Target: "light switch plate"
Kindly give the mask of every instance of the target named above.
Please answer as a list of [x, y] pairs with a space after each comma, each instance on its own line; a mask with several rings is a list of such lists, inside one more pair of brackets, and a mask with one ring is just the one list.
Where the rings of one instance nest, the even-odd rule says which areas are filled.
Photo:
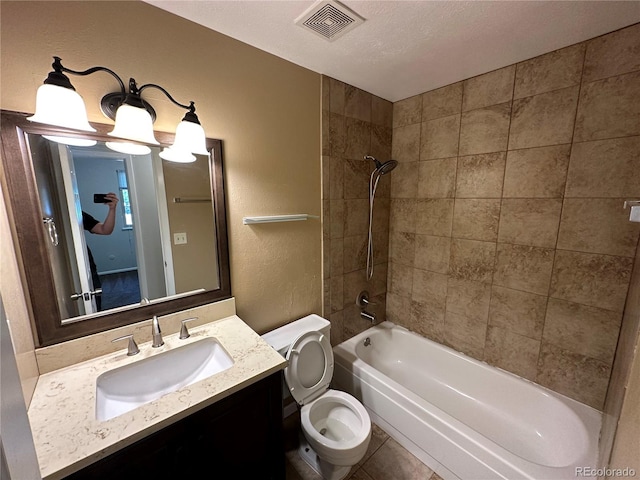
[[181, 232], [177, 233], [174, 233], [173, 238], [174, 236], [174, 245], [187, 244], [187, 233], [185, 232]]

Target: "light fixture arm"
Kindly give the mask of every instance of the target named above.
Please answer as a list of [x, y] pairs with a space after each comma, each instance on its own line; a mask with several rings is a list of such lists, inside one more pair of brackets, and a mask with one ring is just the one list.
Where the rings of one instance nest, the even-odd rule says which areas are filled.
[[167, 97], [170, 101], [176, 105], [185, 109], [191, 109], [195, 110], [194, 103], [192, 100], [189, 105], [185, 105], [180, 103], [175, 100], [167, 90], [160, 86], [156, 84], [145, 84], [138, 89], [139, 93], [142, 93], [143, 90], [147, 88], [155, 88], [163, 92]]
[[[99, 71], [103, 71], [108, 73], [112, 75], [117, 81], [120, 87], [122, 93], [125, 94], [126, 92], [125, 86], [122, 80], [115, 72], [108, 68], [100, 66], [93, 67], [83, 71], [76, 71], [63, 66], [60, 57], [54, 56], [54, 61], [52, 64], [54, 71], [49, 74], [50, 78], [52, 74], [70, 73], [74, 75], [82, 76], [86, 76], [94, 73]], [[44, 83], [50, 83], [47, 78]], [[69, 87], [73, 89], [72, 85]]]
[[182, 104], [175, 100], [172, 96], [167, 90], [160, 86], [156, 84], [145, 84], [138, 89], [140, 93], [147, 88], [155, 88], [163, 92], [171, 102], [180, 107], [189, 110], [183, 119], [194, 123], [200, 124], [199, 120], [195, 112], [195, 106], [194, 101], [190, 101], [188, 105]]

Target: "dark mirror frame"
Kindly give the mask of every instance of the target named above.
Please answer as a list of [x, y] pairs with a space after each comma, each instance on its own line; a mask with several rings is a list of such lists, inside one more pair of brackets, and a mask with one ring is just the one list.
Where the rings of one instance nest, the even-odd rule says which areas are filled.
[[[207, 139], [207, 148], [211, 153], [210, 170], [217, 245], [220, 288], [173, 299], [161, 300], [148, 305], [142, 305], [111, 313], [107, 312], [86, 320], [62, 324], [55, 290], [53, 271], [49, 260], [38, 192], [26, 134], [62, 134], [68, 136], [90, 138], [100, 141], [114, 140], [106, 134], [113, 129], [112, 125], [92, 123], [97, 132], [92, 134], [30, 122], [26, 118], [29, 114], [2, 110], [0, 114], [0, 145], [2, 156], [0, 174], [14, 242], [17, 238], [16, 250], [23, 283], [26, 288], [26, 300], [34, 325], [35, 346], [42, 347], [138, 322], [149, 319], [154, 315], [164, 315], [221, 300], [231, 298], [230, 271], [221, 140]], [[175, 135], [156, 131], [156, 137], [163, 146], [171, 145]]]

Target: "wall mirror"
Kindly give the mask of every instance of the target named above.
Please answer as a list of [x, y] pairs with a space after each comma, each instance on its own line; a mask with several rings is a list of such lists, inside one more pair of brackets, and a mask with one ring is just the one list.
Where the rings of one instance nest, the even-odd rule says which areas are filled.
[[[219, 300], [231, 297], [221, 140], [206, 139], [210, 158], [200, 154], [193, 163], [166, 162], [159, 157], [160, 148], [152, 148], [151, 154], [134, 156], [111, 151], [104, 146], [111, 125], [92, 124], [99, 131], [91, 135], [26, 121], [27, 114], [2, 111], [2, 171], [6, 202], [17, 243], [24, 283], [29, 293], [27, 301], [32, 312], [37, 346], [45, 346]], [[87, 223], [104, 222], [111, 208], [98, 195], [114, 193], [118, 200], [113, 210], [115, 225], [111, 232], [87, 231]], [[96, 146], [76, 147], [54, 142], [44, 137], [62, 135], [97, 140]], [[174, 135], [156, 132], [160, 145], [172, 145]]]

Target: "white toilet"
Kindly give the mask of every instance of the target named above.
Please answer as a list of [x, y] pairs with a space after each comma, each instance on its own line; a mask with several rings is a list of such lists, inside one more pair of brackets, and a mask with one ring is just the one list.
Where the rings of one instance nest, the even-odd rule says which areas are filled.
[[363, 458], [367, 450], [371, 436], [371, 421], [366, 409], [356, 398], [344, 392], [328, 389], [334, 371], [334, 360], [330, 340], [330, 322], [317, 315], [310, 315], [265, 334], [262, 338], [280, 353], [287, 358], [288, 364], [284, 373], [289, 391], [300, 407], [301, 424], [304, 437], [298, 450], [302, 458], [326, 480], [341, 480], [348, 474], [352, 466]]

